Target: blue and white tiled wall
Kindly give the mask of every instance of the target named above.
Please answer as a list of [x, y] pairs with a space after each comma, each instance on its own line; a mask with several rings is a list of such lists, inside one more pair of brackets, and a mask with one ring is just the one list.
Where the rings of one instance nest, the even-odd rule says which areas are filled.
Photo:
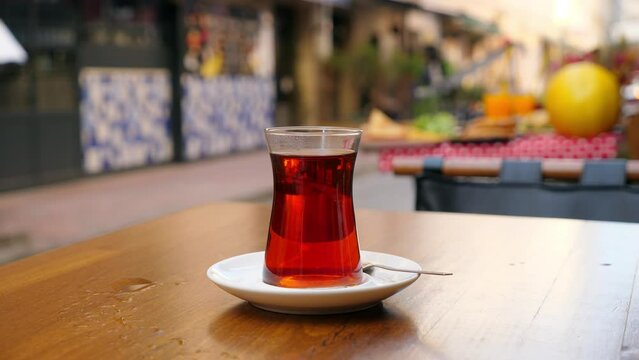
[[83, 165], [86, 173], [95, 173], [141, 166], [169, 161], [173, 154], [173, 148], [170, 121], [171, 92], [170, 73], [166, 70], [160, 69], [84, 68], [79, 77], [81, 93], [80, 113], [81, 119], [81, 137], [83, 149]]
[[[170, 118], [171, 104], [171, 85], [169, 72], [161, 69], [84, 68], [80, 74], [81, 102], [80, 106], [81, 122], [81, 134], [84, 158], [83, 165], [86, 173], [98, 173], [171, 161], [173, 150]], [[264, 143], [263, 129], [272, 125], [274, 120], [275, 94], [274, 80], [270, 77], [248, 76], [219, 76], [208, 80], [194, 75], [184, 75], [182, 79], [184, 93], [182, 102], [184, 151], [187, 159], [191, 160], [261, 147]]]
[[231, 76], [225, 75], [207, 79], [201, 78], [195, 75], [183, 75], [182, 80], [183, 89], [182, 114], [185, 157], [190, 160], [260, 147], [265, 144], [263, 129], [272, 125], [274, 120], [275, 94], [275, 87], [274, 80], [270, 77], [248, 76]]

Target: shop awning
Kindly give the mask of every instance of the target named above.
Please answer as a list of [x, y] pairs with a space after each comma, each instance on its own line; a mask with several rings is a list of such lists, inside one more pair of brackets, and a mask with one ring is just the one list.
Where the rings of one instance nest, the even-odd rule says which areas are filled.
[[312, 3], [316, 3], [329, 6], [344, 7], [350, 6], [352, 1], [353, 0], [304, 0]]
[[16, 39], [11, 32], [4, 22], [0, 18], [0, 64], [15, 63], [22, 64], [26, 62], [28, 58], [27, 52], [25, 50]]

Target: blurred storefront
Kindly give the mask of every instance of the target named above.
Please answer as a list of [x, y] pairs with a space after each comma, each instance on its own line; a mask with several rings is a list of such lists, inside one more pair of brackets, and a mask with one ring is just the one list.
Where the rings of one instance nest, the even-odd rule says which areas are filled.
[[[139, 37], [132, 36], [134, 51], [148, 47], [140, 57], [149, 61], [145, 63], [136, 63], [127, 58], [121, 63], [103, 67], [84, 63], [80, 75], [80, 84], [82, 91], [81, 110], [84, 170], [93, 173], [165, 162], [174, 158], [190, 160], [255, 148], [263, 144], [262, 129], [273, 124], [273, 111], [275, 98], [273, 80], [273, 18], [270, 7], [251, 3], [236, 5], [229, 3], [201, 0], [185, 2], [179, 5], [158, 2], [135, 6], [130, 18], [138, 21], [134, 22]], [[126, 55], [131, 55], [130, 49], [126, 49]], [[100, 59], [109, 58], [107, 53]]]
[[199, 0], [189, 1], [154, 0], [22, 1], [14, 0], [0, 3], [0, 18], [30, 56], [25, 65], [11, 64], [0, 65], [0, 190], [29, 186], [91, 174], [225, 154], [263, 146], [263, 128], [273, 124], [275, 113], [275, 31], [272, 4], [257, 1], [233, 2]]
[[[316, 72], [324, 60], [321, 53], [330, 54], [333, 45], [332, 8], [339, 7], [338, 21], [347, 24], [349, 1], [281, 1], [145, 0], [29, 1], [9, 0], [0, 4], [0, 17], [30, 56], [25, 65], [9, 64], [0, 66], [0, 190], [36, 185], [80, 176], [141, 167], [175, 161], [194, 160], [264, 147], [263, 128], [274, 125], [307, 124], [318, 120], [320, 78]], [[344, 42], [338, 35], [336, 43]]]
[[65, 2], [4, 1], [0, 6], [0, 17], [15, 38], [28, 53], [30, 59], [24, 64], [0, 64], [0, 189], [13, 188], [74, 177], [81, 174], [80, 163], [81, 153], [79, 139], [79, 133], [77, 71], [78, 19], [77, 13], [71, 5]]
[[174, 139], [172, 133], [172, 97], [171, 74], [175, 66], [173, 38], [174, 20], [170, 15], [174, 9], [169, 4], [156, 1], [135, 2], [94, 0], [79, 2], [81, 40], [78, 47], [78, 72], [80, 127], [82, 158], [81, 169], [87, 173], [98, 173], [166, 162], [174, 157]]
[[270, 6], [248, 6], [226, 5], [205, 0], [197, 0], [185, 4], [186, 48], [183, 60], [184, 71], [181, 77], [182, 87], [182, 130], [185, 158], [190, 160], [254, 148], [264, 144], [263, 129], [273, 124], [275, 98], [274, 73], [274, 19]]
[[[544, 0], [541, 5], [523, 5], [518, 2], [495, 1], [481, 11], [460, 1], [376, 0], [48, 0], [6, 0], [0, 3], [0, 18], [30, 56], [25, 65], [0, 64], [0, 190], [30, 186], [82, 176], [180, 161], [190, 161], [264, 147], [262, 128], [274, 125], [351, 124], [363, 121], [372, 107], [380, 109], [400, 120], [414, 115], [415, 89], [424, 83], [441, 83], [446, 72], [453, 68], [468, 86], [496, 87], [517, 72], [519, 90], [535, 92], [545, 80], [541, 74], [544, 49], [560, 47], [540, 20], [555, 2]], [[554, 16], [567, 34], [581, 34], [562, 17], [561, 6]], [[506, 57], [505, 36], [527, 49]], [[475, 72], [475, 68], [488, 58], [493, 64]], [[535, 22], [521, 21], [530, 8]], [[598, 0], [590, 0], [588, 9], [598, 9]]]

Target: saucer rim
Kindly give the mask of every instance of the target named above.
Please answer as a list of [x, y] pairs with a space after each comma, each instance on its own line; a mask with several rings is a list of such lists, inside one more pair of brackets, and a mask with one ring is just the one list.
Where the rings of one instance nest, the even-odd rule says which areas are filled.
[[[263, 283], [260, 271], [264, 261], [264, 251], [259, 251], [235, 256], [220, 261], [210, 266], [206, 274], [212, 282], [222, 290], [262, 310], [285, 314], [304, 315], [318, 315], [341, 314], [363, 310], [376, 305], [408, 287], [419, 278], [419, 274], [403, 273], [394, 272], [395, 276], [402, 273], [403, 277], [396, 281], [378, 276], [374, 277], [366, 273], [362, 274], [368, 280], [358, 285], [345, 287], [303, 288], [285, 288]], [[250, 261], [256, 261], [260, 267], [258, 276], [255, 266], [248, 262], [240, 271], [248, 272], [250, 277], [248, 282], [235, 282], [221, 271], [217, 267], [228, 261], [237, 261], [238, 257], [251, 256]], [[420, 265], [413, 261], [397, 255], [371, 251], [361, 251], [363, 262], [369, 257], [372, 261], [391, 258], [402, 261], [402, 266], [412, 269], [421, 269]], [[389, 271], [380, 269], [381, 273]], [[246, 258], [239, 261], [246, 262]]]
[[[285, 293], [293, 295], [329, 295], [332, 293], [355, 293], [371, 291], [371, 289], [382, 289], [395, 288], [406, 283], [409, 285], [420, 277], [420, 274], [414, 274], [406, 273], [407, 277], [401, 280], [384, 283], [377, 283], [369, 284], [374, 276], [363, 272], [364, 281], [356, 285], [348, 286], [324, 287], [300, 288], [291, 288], [281, 287], [261, 282], [262, 288], [257, 288], [253, 286], [240, 283], [234, 283], [223, 276], [217, 274], [220, 272], [215, 268], [223, 263], [230, 262], [241, 257], [264, 255], [265, 251], [257, 251], [234, 256], [221, 260], [210, 266], [207, 270], [207, 276], [211, 281], [225, 290], [228, 288], [256, 293], [275, 295], [281, 295]], [[362, 250], [360, 252], [362, 260], [369, 254], [389, 255], [395, 257], [400, 258], [409, 262], [411, 270], [422, 270], [421, 266], [412, 260], [397, 255], [381, 252]]]

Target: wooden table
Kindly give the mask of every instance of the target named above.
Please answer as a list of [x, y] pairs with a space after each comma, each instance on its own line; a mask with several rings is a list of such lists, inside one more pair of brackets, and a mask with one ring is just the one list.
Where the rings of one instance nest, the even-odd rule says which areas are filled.
[[270, 207], [250, 204], [214, 204], [189, 210], [68, 247], [28, 258], [0, 268], [0, 359], [46, 358], [121, 359], [147, 358], [284, 359], [314, 358], [447, 359], [635, 359], [639, 358], [639, 283], [636, 279], [639, 260], [639, 225], [619, 223], [435, 213], [394, 213], [359, 211], [357, 217], [361, 248], [409, 257], [429, 268], [454, 271], [454, 277], [421, 277], [412, 286], [385, 301], [384, 305], [357, 313], [327, 316], [290, 316], [258, 310], [215, 287], [204, 275], [209, 265], [233, 255], [264, 249]]

